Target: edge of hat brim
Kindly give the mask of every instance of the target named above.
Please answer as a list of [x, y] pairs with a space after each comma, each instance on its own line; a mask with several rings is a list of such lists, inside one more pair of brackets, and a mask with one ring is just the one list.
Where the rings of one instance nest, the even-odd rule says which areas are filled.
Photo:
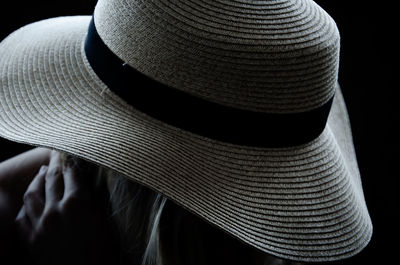
[[[71, 141], [67, 145], [62, 137], [72, 137], [74, 130], [81, 132], [78, 137], [82, 137], [83, 129], [88, 127], [71, 129], [70, 134], [62, 134], [59, 130], [58, 135], [51, 135], [51, 121], [45, 121], [48, 127], [43, 135], [44, 126], [37, 128], [44, 124], [38, 124], [35, 130], [35, 123], [30, 122], [29, 119], [36, 119], [40, 116], [43, 122], [47, 119], [46, 115], [56, 109], [54, 102], [47, 101], [42, 97], [38, 97], [32, 89], [30, 97], [25, 98], [20, 95], [27, 95], [27, 87], [40, 80], [41, 86], [46, 86], [46, 82], [61, 85], [62, 81], [65, 85], [78, 84], [72, 75], [80, 75], [87, 81], [79, 80], [87, 85], [89, 80], [93, 82], [81, 95], [95, 92], [108, 100], [113, 104], [122, 104], [116, 110], [122, 116], [126, 116], [120, 122], [124, 121], [135, 112], [135, 116], [145, 129], [147, 125], [169, 133], [175, 130], [156, 121], [152, 121], [150, 117], [138, 113], [115, 96], [106, 88], [90, 69], [89, 65], [82, 54], [82, 42], [90, 17], [65, 17], [52, 19], [29, 25], [14, 33], [0, 44], [0, 55], [8, 59], [0, 68], [0, 87], [1, 91], [0, 100], [4, 103], [2, 107], [4, 111], [0, 116], [0, 136], [18, 142], [38, 146], [48, 147], [76, 155], [92, 162], [111, 168], [132, 179], [161, 193], [170, 198], [185, 208], [241, 240], [278, 257], [302, 261], [328, 261], [340, 259], [352, 256], [362, 250], [371, 238], [372, 228], [363, 197], [355, 155], [352, 145], [351, 133], [344, 101], [339, 88], [337, 92], [332, 112], [326, 129], [323, 134], [335, 139], [330, 139], [331, 143], [335, 143], [338, 151], [336, 159], [343, 159], [343, 165], [348, 175], [348, 186], [356, 201], [353, 206], [360, 209], [355, 209], [360, 216], [358, 220], [363, 222], [358, 244], [354, 241], [349, 250], [337, 249], [327, 249], [330, 247], [322, 247], [314, 246], [314, 250], [309, 246], [304, 247], [308, 251], [295, 250], [296, 245], [278, 248], [271, 243], [269, 247], [263, 246], [261, 242], [256, 242], [251, 238], [244, 238], [243, 231], [235, 233], [235, 226], [228, 227], [224, 225], [222, 220], [216, 220], [207, 209], [200, 209], [211, 205], [195, 206], [196, 202], [185, 203], [182, 195], [173, 189], [167, 190], [154, 180], [150, 181], [150, 176], [145, 177], [145, 171], [155, 167], [142, 161], [142, 177], [130, 175], [133, 166], [127, 162], [121, 163], [123, 155], [117, 153], [117, 146], [124, 142], [113, 143], [114, 147], [106, 157], [99, 146], [90, 151], [87, 149], [91, 144], [86, 142], [86, 148], [81, 138], [81, 145]], [[37, 32], [37, 27], [46, 24], [46, 28], [50, 29], [56, 26], [56, 20], [67, 28], [67, 23], [73, 28], [79, 29], [80, 34], [72, 35], [77, 39], [69, 38], [70, 43], [64, 44], [64, 48], [73, 46], [80, 51], [81, 58], [77, 57], [78, 51], [69, 55], [69, 70], [66, 64], [67, 58], [53, 57], [54, 68], [48, 68], [46, 73], [44, 68], [41, 69], [42, 80], [32, 72], [22, 71], [23, 61], [19, 56], [19, 62], [14, 61], [18, 55], [4, 55], [10, 49], [18, 49], [23, 50], [26, 56], [24, 60], [29, 63], [30, 69], [34, 70], [34, 61], [39, 59], [37, 55], [46, 50], [41, 47], [25, 47], [20, 38], [24, 37], [20, 32]], [[222, 144], [212, 140], [201, 137], [196, 137], [192, 134], [176, 130], [173, 136], [168, 138], [170, 150], [183, 151], [189, 144], [188, 139], [192, 138], [193, 142], [199, 147], [212, 149], [217, 154], [228, 153], [232, 161], [242, 157], [255, 156], [261, 150], [252, 150], [248, 148], [226, 144]], [[277, 161], [282, 160], [288, 165], [299, 163], [300, 159], [296, 161], [288, 161], [288, 157], [302, 158], [302, 148], [305, 153], [313, 151], [311, 146], [321, 140], [317, 139], [313, 143], [307, 144], [303, 147], [285, 148], [284, 152], [276, 148], [270, 150], [274, 155], [270, 156]], [[67, 100], [59, 104], [57, 112], [65, 114], [71, 119], [71, 114]], [[53, 39], [48, 41], [61, 46], [60, 40], [66, 37], [55, 34]], [[105, 141], [94, 131], [90, 131], [91, 136], [100, 141]], [[59, 73], [54, 72], [57, 67], [64, 70], [63, 80]], [[73, 72], [71, 66], [79, 64], [80, 71]], [[149, 130], [138, 132], [136, 140], [140, 139], [140, 133], [153, 133]], [[43, 79], [44, 74], [49, 74], [55, 80]], [[316, 167], [319, 162], [311, 161], [309, 167]], [[98, 119], [95, 123], [107, 122], [111, 127], [110, 121]], [[18, 87], [21, 91], [12, 91], [10, 86]], [[115, 164], [116, 160], [120, 160], [120, 167], [116, 169]], [[129, 153], [129, 148], [123, 148], [122, 152]], [[170, 165], [167, 170], [177, 173]], [[150, 141], [148, 136], [141, 140]], [[342, 249], [351, 245], [343, 244]], [[153, 139], [152, 144], [156, 144], [157, 140]], [[36, 117], [32, 117], [33, 113], [37, 113]], [[154, 150], [163, 151], [159, 147]], [[69, 31], [65, 28], [64, 35]], [[221, 169], [222, 164], [215, 169]], [[55, 65], [60, 62], [64, 65]], [[13, 85], [9, 82], [14, 79]], [[92, 144], [97, 142], [92, 139]], [[231, 170], [241, 171], [236, 168]], [[48, 101], [52, 96], [48, 95]], [[15, 71], [10, 74], [11, 69]], [[56, 32], [60, 32], [59, 27]], [[87, 100], [88, 105], [91, 100]], [[327, 131], [332, 132], [327, 135]], [[283, 156], [279, 157], [280, 152]], [[340, 241], [340, 235], [337, 240]]]

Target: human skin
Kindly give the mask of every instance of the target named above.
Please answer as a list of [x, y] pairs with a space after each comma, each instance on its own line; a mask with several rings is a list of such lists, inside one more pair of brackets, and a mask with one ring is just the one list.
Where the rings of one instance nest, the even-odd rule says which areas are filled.
[[0, 163], [0, 255], [4, 264], [22, 264], [27, 254], [18, 240], [16, 227], [14, 222], [19, 210], [23, 204], [23, 196], [28, 186], [35, 176], [40, 167], [49, 163], [51, 150], [41, 148], [36, 148], [9, 159]]
[[[75, 169], [63, 166], [60, 159], [60, 153], [42, 148], [36, 148], [27, 152], [0, 163], [0, 236], [0, 252], [5, 252], [19, 253], [14, 249], [9, 248], [21, 247], [25, 254], [30, 255], [28, 260], [41, 264], [109, 264], [113, 262], [114, 249], [110, 229], [105, 217], [105, 210], [89, 180], [91, 176], [83, 176]], [[15, 244], [15, 237], [19, 238], [18, 242], [23, 244]], [[14, 239], [14, 244], [7, 244]]]

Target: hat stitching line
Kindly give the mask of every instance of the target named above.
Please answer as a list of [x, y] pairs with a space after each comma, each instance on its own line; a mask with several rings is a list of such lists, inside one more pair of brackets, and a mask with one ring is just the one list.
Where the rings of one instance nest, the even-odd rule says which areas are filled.
[[[231, 218], [231, 217], [243, 219], [239, 222], [244, 222], [247, 224], [253, 225], [256, 223], [258, 223], [262, 225], [266, 225], [270, 227], [274, 225], [270, 224], [261, 223], [255, 219], [250, 218], [248, 215], [240, 215], [240, 217], [236, 215], [231, 215], [236, 213], [238, 213], [237, 212], [229, 210], [229, 206], [228, 204], [228, 208], [221, 208], [219, 212], [219, 214], [223, 214], [224, 216], [228, 217], [228, 219], [224, 218], [224, 224], [230, 223], [234, 225], [236, 225]], [[355, 212], [356, 216], [352, 215], [348, 217], [348, 213], [352, 210], [351, 209], [350, 207], [342, 207], [344, 208], [338, 210], [337, 212], [341, 211], [341, 213], [343, 209], [348, 209], [342, 215], [338, 216], [337, 216], [333, 219], [337, 219], [340, 217], [347, 216], [344, 222], [347, 222], [350, 218], [354, 219], [355, 217], [355, 220], [351, 222], [348, 226], [357, 226], [358, 223], [354, 225], [354, 222], [359, 222], [363, 221], [363, 218], [361, 218], [360, 211]], [[270, 238], [271, 234], [263, 234], [251, 229], [250, 227], [247, 228], [253, 231], [253, 235], [259, 238], [265, 236], [269, 236]], [[275, 231], [275, 233], [279, 233], [279, 232], [278, 230], [272, 230], [272, 235]], [[282, 219], [274, 222], [282, 223]], [[266, 231], [265, 230], [264, 226], [263, 228], [258, 228], [260, 229], [264, 231]], [[323, 223], [323, 221], [319, 220], [321, 221], [317, 221], [315, 222]], [[207, 219], [206, 215], [201, 217]], [[352, 233], [356, 233], [359, 231], [354, 232], [354, 228]], [[196, 202], [192, 201], [190, 202], [196, 204]], [[302, 228], [294, 228], [296, 229], [300, 229], [305, 227], [300, 227]], [[335, 231], [339, 231], [340, 229], [331, 232], [334, 233]], [[293, 234], [297, 234], [295, 233], [297, 232], [293, 233], [288, 234], [288, 235]], [[210, 212], [211, 216], [215, 215]], [[287, 219], [287, 215], [283, 218]], [[288, 223], [293, 223], [290, 221], [288, 221]], [[282, 216], [277, 216], [281, 218], [282, 218]], [[310, 222], [308, 219], [306, 222]], [[279, 228], [279, 225], [275, 227]], [[284, 229], [289, 228], [288, 226]], [[227, 213], [222, 213], [222, 212], [226, 212]], [[272, 236], [273, 237], [276, 239], [276, 237]], [[219, 218], [217, 217], [217, 219], [221, 219]], [[282, 232], [280, 232], [280, 234], [282, 234]], [[354, 200], [353, 203], [354, 205]]]
[[[275, 14], [275, 17], [271, 17], [271, 14], [260, 14], [258, 18], [254, 19], [255, 23], [246, 23], [250, 16], [238, 16], [235, 12], [224, 13], [218, 10], [224, 10], [223, 8], [217, 9], [212, 10], [203, 5], [200, 8], [200, 4], [196, 2], [188, 0], [189, 1], [182, 1], [181, 5], [177, 9], [171, 8], [169, 4], [158, 7], [172, 17], [177, 17], [172, 13], [176, 13], [178, 14], [187, 20], [193, 20], [190, 16], [190, 14], [200, 19], [205, 21], [204, 25], [211, 23], [217, 25], [227, 26], [227, 23], [218, 22], [218, 21], [237, 22], [241, 19], [241, 25], [255, 25], [264, 26], [287, 25], [286, 29], [290, 28], [294, 28], [297, 26], [294, 26], [295, 22], [303, 21], [304, 16], [310, 23], [311, 19], [306, 12], [305, 16], [302, 12], [305, 12], [307, 7], [310, 7], [304, 5], [302, 1], [300, 4], [303, 9], [297, 8], [299, 9], [291, 10], [294, 12], [287, 11], [278, 15], [289, 14], [281, 19], [280, 15], [278, 19]], [[183, 9], [185, 5], [188, 7], [185, 11], [185, 13], [179, 13], [180, 9]], [[277, 23], [277, 21], [282, 20], [289, 20], [291, 19], [296, 19], [289, 22], [285, 22]], [[210, 11], [213, 13], [217, 13], [213, 16], [207, 16], [211, 13], [206, 13], [205, 10]], [[248, 29], [255, 29], [249, 27], [241, 26], [241, 28]], [[190, 2], [193, 5], [191, 6], [185, 4]], [[219, 26], [213, 26], [217, 29], [220, 30]], [[236, 28], [240, 25], [235, 24]], [[263, 20], [262, 24], [258, 23]], [[197, 4], [199, 7], [195, 8]], [[196, 15], [192, 13], [199, 13]], [[306, 10], [310, 12], [310, 9]], [[227, 18], [233, 18], [230, 20]], [[225, 16], [226, 18], [222, 18]]]
[[[153, 10], [148, 8], [148, 12], [152, 12], [152, 16], [142, 10], [138, 10], [142, 12], [142, 15], [146, 17], [151, 20], [154, 25], [158, 25], [167, 30], [174, 35], [175, 35], [180, 38], [183, 38], [183, 35], [178, 35], [174, 34], [174, 31], [171, 31], [170, 28], [178, 29], [182, 30], [185, 34], [189, 33], [189, 35], [191, 35], [189, 31], [183, 29], [183, 27], [181, 28], [176, 28], [176, 24], [172, 24], [167, 20], [155, 13]], [[247, 46], [252, 45], [248, 43], [244, 44], [233, 42], [228, 42], [220, 40], [212, 39], [213, 43], [227, 44], [231, 45], [234, 44], [237, 46]], [[311, 42], [312, 40], [316, 40], [317, 38], [321, 42], [326, 40], [321, 38], [321, 36], [318, 36], [313, 39], [304, 42], [294, 43], [297, 44], [302, 44]], [[159, 17], [161, 21], [163, 19], [163, 23], [159, 23], [153, 18], [154, 16]], [[199, 42], [195, 42], [191, 39], [185, 37], [185, 41], [193, 42], [197, 44], [201, 44]], [[315, 22], [315, 24], [322, 27], [323, 26], [328, 26], [323, 23]], [[283, 46], [287, 45], [286, 43], [282, 44], [280, 44], [274, 43], [274, 47], [277, 47], [283, 45]], [[217, 36], [221, 36], [230, 37], [229, 35], [223, 34], [220, 35], [216, 34]], [[189, 25], [183, 21], [178, 21], [185, 24], [192, 28], [194, 27]], [[314, 31], [317, 32], [321, 32], [321, 31], [320, 27]], [[170, 24], [172, 26], [169, 28], [167, 28], [166, 24]], [[200, 30], [202, 29], [197, 28], [193, 28], [196, 30]], [[331, 36], [331, 34], [324, 34], [327, 36]], [[201, 46], [206, 46], [203, 42]], [[216, 49], [217, 47], [212, 46], [213, 49]], [[287, 52], [293, 52], [293, 50], [291, 50]], [[247, 39], [250, 40], [256, 40], [254, 39]], [[319, 15], [318, 11], [317, 13], [316, 11], [317, 15]], [[275, 51], [271, 52], [272, 53], [277, 52]], [[293, 39], [293, 36], [292, 38], [289, 39]], [[303, 48], [299, 49], [302, 50]], [[176, 39], [175, 37], [174, 40]], [[285, 40], [287, 39], [282, 39]], [[244, 52], [246, 51], [241, 51]]]

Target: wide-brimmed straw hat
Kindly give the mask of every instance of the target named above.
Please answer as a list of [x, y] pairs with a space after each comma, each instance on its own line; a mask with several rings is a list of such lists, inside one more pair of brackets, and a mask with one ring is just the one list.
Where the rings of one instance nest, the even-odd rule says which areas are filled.
[[342, 259], [356, 254], [366, 246], [372, 234], [372, 226], [365, 202], [345, 103], [337, 83], [340, 39], [336, 24], [329, 15], [311, 0], [239, 1], [169, 1], [99, 0], [93, 16], [58, 17], [33, 23], [14, 32], [0, 43], [0, 135], [14, 141], [61, 150], [112, 169], [158, 192], [239, 240], [275, 256], [298, 261], [326, 261]]

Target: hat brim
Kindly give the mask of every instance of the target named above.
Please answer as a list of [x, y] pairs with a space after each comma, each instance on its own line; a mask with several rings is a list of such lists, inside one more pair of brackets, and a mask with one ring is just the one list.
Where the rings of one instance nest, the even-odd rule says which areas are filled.
[[326, 128], [318, 138], [309, 143], [288, 148], [259, 148], [233, 145], [202, 137], [165, 124], [136, 110], [110, 91], [94, 73], [86, 59], [83, 49], [83, 45], [90, 19], [89, 15], [49, 19], [28, 25], [13, 33], [0, 44], [0, 136], [19, 142], [48, 147], [67, 152], [112, 169], [139, 183], [159, 192], [190, 211], [242, 241], [273, 255], [292, 260], [312, 262], [336, 260], [352, 256], [362, 250], [369, 241], [372, 233], [372, 224], [365, 204], [345, 103], [338, 87]]

